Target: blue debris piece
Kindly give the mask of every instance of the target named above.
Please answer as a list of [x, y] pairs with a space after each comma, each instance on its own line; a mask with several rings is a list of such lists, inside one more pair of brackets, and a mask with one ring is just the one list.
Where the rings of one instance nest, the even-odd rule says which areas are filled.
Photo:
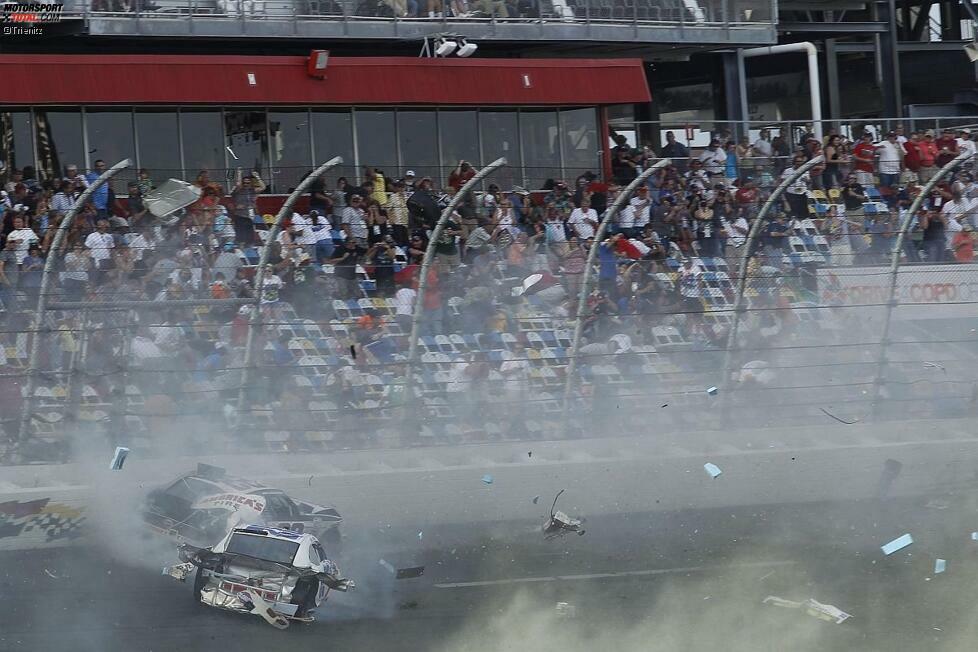
[[704, 468], [711, 477], [715, 479], [722, 474], [722, 470], [716, 465], [712, 463], [704, 463]]
[[880, 547], [885, 555], [889, 555], [910, 545], [914, 542], [912, 536], [908, 533], [897, 538]]
[[939, 574], [945, 572], [946, 568], [946, 560], [939, 558], [935, 560], [934, 574]]
[[131, 449], [124, 447], [117, 447], [115, 451], [114, 455], [110, 464], [110, 470], [121, 470], [126, 459]]
[[487, 474], [482, 477], [482, 482], [488, 485], [492, 484], [494, 480], [492, 475], [488, 474]]

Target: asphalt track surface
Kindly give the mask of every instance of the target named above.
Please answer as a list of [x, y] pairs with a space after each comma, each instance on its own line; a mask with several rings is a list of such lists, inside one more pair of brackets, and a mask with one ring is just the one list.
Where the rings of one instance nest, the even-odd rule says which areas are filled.
[[[969, 537], [978, 526], [978, 483], [941, 487], [938, 467], [929, 491], [864, 499], [737, 506], [586, 514], [586, 534], [545, 542], [539, 529], [549, 508], [549, 496], [530, 508], [540, 519], [427, 525], [423, 532], [400, 525], [347, 531], [338, 562], [359, 587], [351, 594], [333, 594], [319, 621], [277, 632], [258, 618], [212, 610], [193, 603], [190, 586], [159, 575], [159, 541], [137, 532], [132, 543], [146, 554], [137, 562], [120, 562], [110, 550], [95, 546], [0, 554], [0, 650], [97, 652], [116, 651], [319, 649], [380, 650], [703, 650], [968, 650], [976, 635], [974, 595], [978, 571], [978, 544]], [[821, 622], [800, 611], [761, 604], [768, 594], [799, 601], [811, 597], [853, 614], [844, 624]], [[381, 557], [397, 567], [425, 565], [422, 578], [397, 581], [378, 563]], [[915, 544], [886, 557], [878, 546], [906, 532], [914, 534]], [[853, 450], [837, 450], [839, 473], [847, 472]], [[568, 602], [577, 611], [574, 617], [558, 617], [556, 602]], [[722, 493], [725, 483], [744, 482], [727, 472], [711, 485]], [[936, 557], [948, 559], [948, 572], [933, 575]], [[573, 513], [573, 495], [564, 497], [562, 507]]]

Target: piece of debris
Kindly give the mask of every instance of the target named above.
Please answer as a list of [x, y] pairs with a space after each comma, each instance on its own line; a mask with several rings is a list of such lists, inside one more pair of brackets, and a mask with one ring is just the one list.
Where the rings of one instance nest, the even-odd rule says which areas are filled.
[[978, 541], [978, 531], [976, 531], [971, 533], [971, 540], [976, 541]]
[[418, 567], [414, 567], [399, 569], [396, 572], [395, 579], [410, 579], [419, 577], [423, 575], [426, 566], [420, 566]]
[[566, 602], [558, 602], [555, 609], [557, 616], [563, 618], [575, 618], [577, 615], [576, 607]]
[[763, 576], [759, 578], [759, 581], [762, 581], [773, 575], [777, 571], [773, 570], [772, 570]]
[[311, 487], [312, 480], [314, 476], [310, 475], [308, 479], [308, 481], [307, 486]]
[[397, 606], [399, 610], [407, 610], [414, 609], [418, 608], [419, 604], [416, 600], [410, 600], [401, 603]]
[[532, 451], [528, 451], [528, 458], [531, 458], [532, 456]]
[[668, 407], [668, 403], [666, 403], [661, 406], [661, 408], [663, 408]]
[[[537, 505], [540, 498], [539, 494], [532, 499], [532, 503]], [[976, 533], [974, 534], [978, 534], [978, 533]]]
[[913, 537], [908, 533], [897, 538], [882, 546], [881, 549], [885, 555], [889, 555], [906, 547], [913, 543]]
[[489, 474], [487, 474], [482, 477], [482, 482], [490, 486], [493, 482], [493, 476]]
[[383, 559], [379, 559], [379, 564], [389, 572], [394, 575], [396, 572], [395, 568], [390, 563]]
[[935, 559], [934, 574], [939, 574], [945, 572], [946, 568], [946, 560], [938, 558], [939, 559]]
[[924, 361], [923, 364], [926, 367], [934, 368], [942, 370], [946, 375], [946, 368], [939, 364], [932, 362]]
[[544, 526], [543, 531], [545, 535], [545, 540], [549, 540], [566, 534], [569, 532], [575, 532], [580, 536], [585, 535], [585, 530], [580, 528], [583, 523], [583, 519], [575, 519], [560, 511], [555, 511], [555, 507], [558, 500], [565, 490], [562, 489], [556, 496], [553, 502], [549, 519]]
[[421, 540], [423, 539], [423, 531], [419, 531], [417, 535], [418, 539]]
[[836, 416], [823, 408], [819, 408], [823, 413], [837, 421], [846, 425], [851, 425], [859, 422], [859, 419], [855, 419], [851, 421], [848, 421]]
[[842, 611], [835, 606], [821, 603], [814, 599], [810, 598], [802, 602], [797, 602], [785, 599], [775, 596], [767, 596], [762, 603], [787, 608], [805, 608], [807, 614], [816, 618], [827, 621], [834, 621], [837, 625], [852, 617], [851, 615]]
[[718, 388], [715, 386], [711, 386], [706, 390], [709, 395], [716, 395], [718, 392]]
[[110, 464], [110, 470], [121, 470], [126, 459], [131, 449], [124, 447], [116, 447], [114, 455]]
[[43, 569], [45, 574], [47, 574], [50, 578], [54, 579], [58, 579], [58, 577], [47, 569]]
[[349, 348], [351, 356], [355, 361], [356, 358], [356, 350], [355, 345], [351, 344]]
[[722, 474], [722, 470], [716, 465], [712, 463], [707, 463], [703, 465], [705, 470], [714, 480]]

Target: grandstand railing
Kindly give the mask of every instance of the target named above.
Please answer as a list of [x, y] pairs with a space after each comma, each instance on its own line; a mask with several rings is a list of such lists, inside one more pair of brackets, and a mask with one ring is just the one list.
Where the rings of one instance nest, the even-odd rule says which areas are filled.
[[[664, 28], [681, 30], [671, 40], [680, 40], [696, 35], [717, 42], [767, 42], [773, 40], [775, 20], [774, 4], [765, 0], [432, 0], [182, 0], [79, 0], [66, 3], [63, 17], [112, 23], [118, 33], [179, 33], [226, 36], [267, 34], [307, 37], [338, 26], [337, 36], [355, 37], [369, 34], [420, 38], [434, 29], [463, 29], [469, 38], [507, 38], [510, 34], [538, 35], [559, 40], [608, 35], [614, 40], [627, 40], [646, 30]], [[633, 26], [632, 33], [614, 35], [612, 27]]]

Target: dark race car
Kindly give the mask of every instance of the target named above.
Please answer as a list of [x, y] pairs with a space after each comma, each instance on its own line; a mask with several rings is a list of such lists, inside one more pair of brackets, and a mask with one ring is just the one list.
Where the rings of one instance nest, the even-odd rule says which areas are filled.
[[230, 475], [222, 468], [199, 463], [196, 471], [182, 476], [170, 485], [150, 492], [143, 507], [143, 519], [153, 531], [199, 546], [211, 546], [227, 533], [229, 529], [244, 523], [259, 523], [270, 527], [314, 535], [335, 554], [340, 542], [339, 524], [343, 520], [335, 508], [293, 499], [284, 492], [252, 481]]

